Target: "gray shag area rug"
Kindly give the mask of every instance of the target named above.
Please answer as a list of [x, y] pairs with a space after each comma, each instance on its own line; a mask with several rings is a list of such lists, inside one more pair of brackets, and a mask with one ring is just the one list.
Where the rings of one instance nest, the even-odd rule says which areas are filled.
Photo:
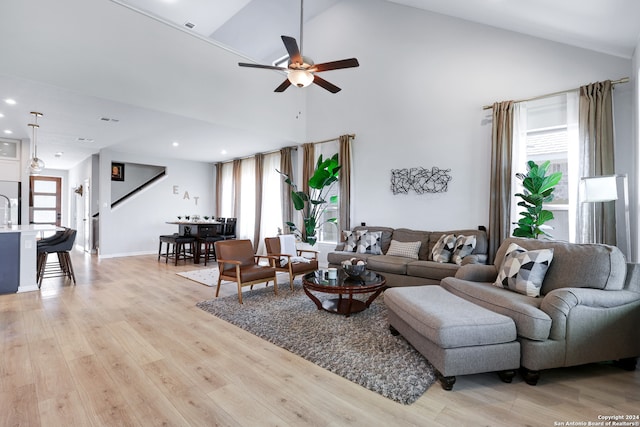
[[[401, 336], [393, 336], [389, 331], [386, 310], [381, 294], [367, 310], [347, 317], [319, 310], [303, 291], [299, 278], [295, 282], [295, 292], [291, 292], [288, 283], [279, 284], [278, 296], [274, 295], [273, 288], [269, 286], [243, 292], [243, 305], [239, 304], [237, 295], [199, 302], [198, 307], [218, 317], [347, 379], [402, 404], [412, 404], [435, 382], [434, 370], [425, 358], [419, 353]], [[316, 294], [322, 299], [324, 294]]]

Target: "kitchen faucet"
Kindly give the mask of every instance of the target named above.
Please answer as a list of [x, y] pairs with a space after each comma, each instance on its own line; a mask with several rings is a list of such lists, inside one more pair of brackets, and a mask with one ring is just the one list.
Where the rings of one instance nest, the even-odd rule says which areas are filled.
[[11, 216], [11, 202], [9, 198], [6, 195], [0, 194], [1, 197], [4, 197], [7, 201], [7, 210], [8, 220], [7, 225], [10, 226], [12, 225]]

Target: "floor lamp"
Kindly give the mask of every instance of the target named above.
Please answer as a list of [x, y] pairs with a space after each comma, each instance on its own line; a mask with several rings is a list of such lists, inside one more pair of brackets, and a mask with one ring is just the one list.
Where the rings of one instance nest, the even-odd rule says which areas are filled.
[[[621, 188], [624, 205], [625, 229], [626, 251], [627, 260], [630, 260], [631, 255], [630, 232], [629, 207], [628, 184], [628, 179], [626, 174], [619, 174], [615, 175], [586, 177], [581, 178], [581, 192], [582, 196], [581, 203], [594, 203], [616, 201], [620, 199], [619, 194]], [[617, 210], [616, 212], [616, 224], [617, 222]], [[581, 220], [583, 215], [580, 215]]]

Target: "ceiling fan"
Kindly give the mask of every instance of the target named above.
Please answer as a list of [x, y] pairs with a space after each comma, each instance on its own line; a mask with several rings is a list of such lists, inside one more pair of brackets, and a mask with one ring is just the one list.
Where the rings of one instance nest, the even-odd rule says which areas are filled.
[[275, 92], [282, 92], [293, 84], [299, 87], [305, 87], [313, 83], [333, 93], [339, 92], [342, 89], [320, 77], [315, 73], [339, 69], [356, 67], [360, 66], [356, 58], [352, 58], [316, 64], [309, 58], [302, 56], [301, 50], [302, 46], [303, 24], [303, 0], [301, 0], [300, 17], [300, 49], [295, 38], [283, 35], [281, 37], [289, 56], [288, 66], [286, 67], [239, 62], [238, 66], [245, 67], [268, 69], [285, 71], [288, 76], [286, 80], [275, 89]]

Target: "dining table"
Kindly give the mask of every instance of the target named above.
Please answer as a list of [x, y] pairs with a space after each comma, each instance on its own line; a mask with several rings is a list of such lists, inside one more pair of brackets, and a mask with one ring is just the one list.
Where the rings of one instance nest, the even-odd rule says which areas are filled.
[[[225, 223], [215, 220], [205, 220], [201, 219], [195, 220], [190, 220], [183, 219], [175, 221], [167, 221], [166, 224], [178, 225], [178, 236], [192, 236], [198, 239], [208, 232], [213, 225], [219, 225]], [[197, 240], [196, 242], [193, 255], [194, 264], [199, 264], [200, 262], [201, 250], [199, 242]]]

